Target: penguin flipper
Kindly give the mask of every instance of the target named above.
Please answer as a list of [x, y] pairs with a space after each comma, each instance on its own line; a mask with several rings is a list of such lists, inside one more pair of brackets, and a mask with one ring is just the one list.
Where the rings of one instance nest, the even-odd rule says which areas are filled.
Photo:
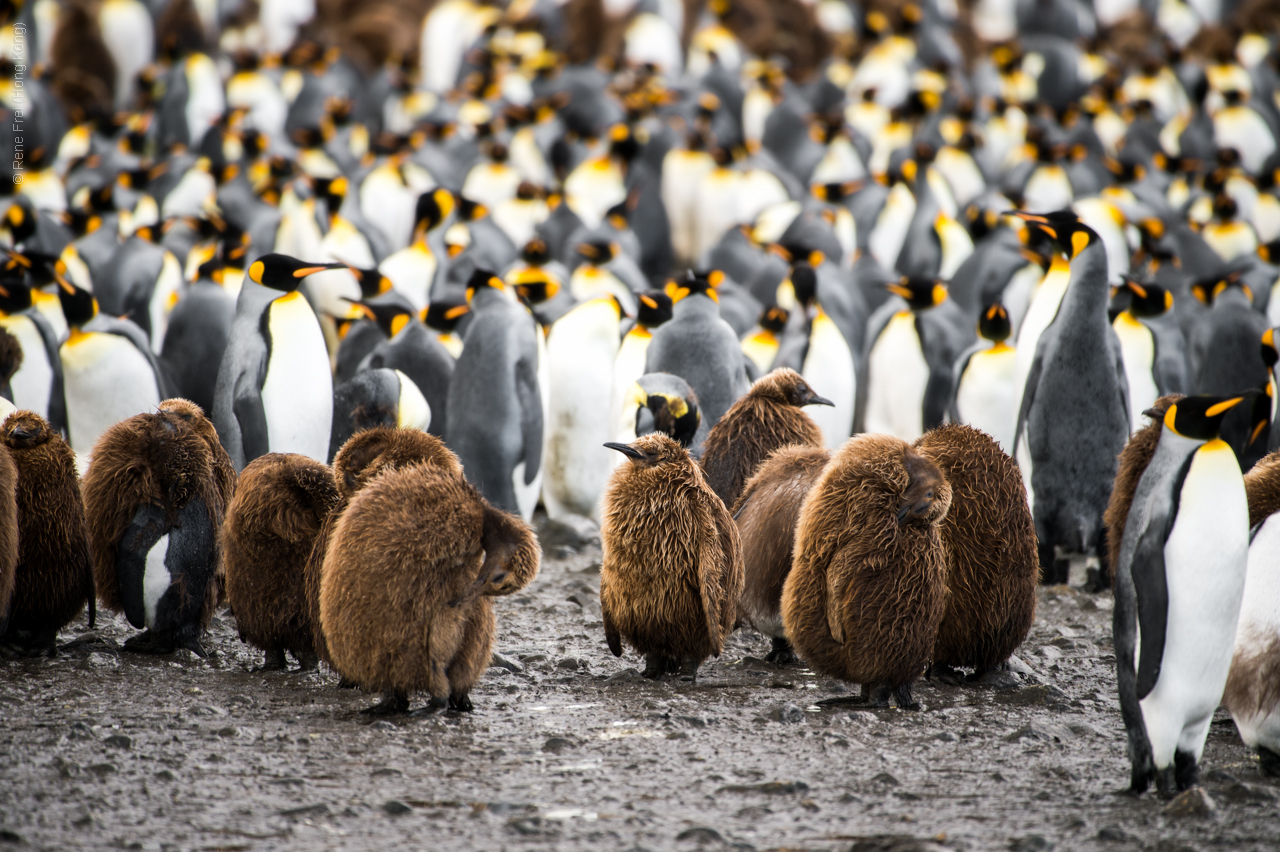
[[196, 495], [178, 512], [177, 523], [170, 531], [166, 562], [170, 575], [175, 578], [175, 584], [161, 599], [157, 606], [155, 627], [162, 631], [170, 630], [176, 633], [189, 632], [194, 639], [204, 627], [205, 614], [212, 614], [213, 607], [208, 599], [211, 593], [216, 596], [216, 589], [211, 588], [218, 561], [218, 544], [213, 515], [200, 495]]
[[239, 429], [245, 462], [251, 461], [269, 452], [269, 437], [265, 412], [261, 395], [261, 388], [265, 377], [246, 372], [237, 377], [233, 391], [232, 410]]
[[116, 566], [121, 596], [126, 617], [131, 625], [140, 629], [146, 627], [146, 614], [144, 594], [145, 573], [148, 554], [158, 541], [169, 530], [169, 523], [164, 511], [158, 506], [147, 504], [138, 508], [117, 546]]
[[1011, 451], [1011, 457], [1018, 458], [1017, 453], [1024, 431], [1025, 424], [1035, 396], [1043, 366], [1043, 346], [1046, 335], [1042, 335], [1037, 347], [1037, 351], [1025, 383], [1021, 404], [1016, 421], [1016, 426], [1014, 436], [1014, 446]]
[[540, 470], [544, 427], [542, 410], [536, 368], [531, 359], [523, 358], [517, 363], [516, 374], [516, 392], [521, 411], [521, 431], [523, 443], [521, 459], [525, 463], [524, 474], [525, 485], [531, 485]]
[[1177, 499], [1195, 454], [1190, 454], [1178, 474], [1170, 493], [1168, 507], [1163, 513], [1152, 515], [1135, 546], [1130, 565], [1135, 595], [1136, 611], [1139, 630], [1138, 664], [1136, 674], [1136, 695], [1139, 701], [1146, 697], [1154, 688], [1159, 678], [1167, 630], [1168, 594], [1164, 549], [1178, 512]]

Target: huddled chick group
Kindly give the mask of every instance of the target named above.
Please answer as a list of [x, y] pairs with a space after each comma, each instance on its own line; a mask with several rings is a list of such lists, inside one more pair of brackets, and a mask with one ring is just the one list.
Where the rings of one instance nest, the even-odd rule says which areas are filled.
[[1280, 621], [1270, 539], [1280, 353], [1280, 17], [1272, 3], [1140, 3], [728, 0], [679, 4], [376, 0], [366, 3], [37, 0], [0, 9], [0, 134], [16, 165], [0, 186], [0, 396], [5, 407], [0, 468], [0, 637], [27, 650], [52, 649], [57, 630], [96, 600], [147, 631], [128, 642], [137, 651], [192, 650], [223, 596], [270, 668], [322, 660], [399, 711], [422, 689], [435, 705], [465, 711], [494, 639], [491, 601], [532, 581], [540, 553], [527, 525], [539, 503], [553, 521], [603, 533], [602, 606], [609, 649], [643, 652], [646, 675], [691, 677], [740, 622], [771, 638], [771, 654], [862, 685], [864, 701], [912, 706], [911, 682], [1001, 666], [1030, 629], [1036, 580], [1066, 582], [1073, 557], [1095, 558], [1090, 587], [1114, 586], [1118, 678], [1136, 789], [1188, 787], [1223, 690], [1245, 740], [1280, 772]]

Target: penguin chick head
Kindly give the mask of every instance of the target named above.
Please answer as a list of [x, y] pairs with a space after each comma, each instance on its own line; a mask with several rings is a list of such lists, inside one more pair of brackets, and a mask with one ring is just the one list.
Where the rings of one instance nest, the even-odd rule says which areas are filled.
[[905, 299], [913, 311], [921, 311], [937, 306], [947, 299], [947, 289], [940, 281], [926, 278], [908, 278], [904, 276], [897, 282], [889, 283], [884, 286], [891, 292]]
[[379, 296], [363, 300], [348, 300], [368, 319], [374, 321], [387, 338], [392, 338], [407, 326], [415, 317], [416, 313], [412, 304], [399, 291], [391, 290]]
[[690, 446], [697, 432], [701, 417], [696, 393], [679, 377], [664, 373], [645, 374], [631, 386], [624, 403], [624, 411], [635, 410], [635, 433], [642, 436], [656, 432], [664, 433], [684, 447]]
[[673, 315], [673, 302], [671, 297], [664, 292], [655, 290], [641, 294], [638, 299], [637, 324], [647, 329], [656, 328], [671, 319]]
[[1222, 422], [1227, 412], [1243, 401], [1259, 394], [1259, 390], [1250, 390], [1230, 397], [1199, 395], [1183, 397], [1171, 405], [1165, 412], [1163, 420], [1165, 428], [1177, 435], [1201, 441], [1211, 441], [1218, 437]]
[[460, 302], [443, 299], [438, 299], [429, 303], [423, 314], [422, 321], [427, 327], [439, 332], [452, 333], [464, 315], [470, 311], [470, 306], [464, 302]]
[[455, 207], [453, 195], [446, 189], [439, 188], [433, 191], [423, 193], [418, 197], [415, 208], [414, 235], [415, 240], [424, 239], [426, 234], [437, 227], [448, 217]]
[[933, 524], [943, 519], [949, 509], [952, 497], [951, 488], [940, 469], [932, 460], [908, 447], [904, 451], [903, 465], [907, 475], [907, 482], [901, 496], [896, 516], [899, 525], [916, 524]]
[[1128, 310], [1134, 317], [1159, 317], [1173, 307], [1173, 294], [1165, 288], [1151, 283], [1141, 283], [1130, 277], [1126, 276], [1119, 290], [1126, 291], [1131, 294], [1131, 298]]
[[1046, 234], [1072, 259], [1079, 255], [1087, 246], [1100, 241], [1098, 234], [1092, 229], [1081, 221], [1075, 212], [1069, 209], [1042, 214], [1031, 213], [1024, 211], [1011, 211], [1013, 215], [1026, 221], [1029, 226]]
[[821, 405], [834, 406], [833, 402], [817, 394], [802, 376], [791, 368], [781, 367], [774, 370], [757, 380], [748, 391], [749, 396], [764, 399], [799, 408], [809, 405]]
[[692, 464], [686, 449], [666, 434], [656, 432], [641, 437], [629, 444], [606, 442], [604, 446], [622, 453], [630, 460], [633, 467], [643, 469], [673, 464]]
[[55, 434], [49, 423], [35, 412], [24, 410], [20, 410], [12, 413], [0, 427], [0, 437], [7, 446], [13, 449], [26, 449], [44, 444]]
[[500, 293], [505, 290], [505, 283], [491, 270], [477, 268], [472, 273], [466, 284], [466, 297], [469, 304], [477, 292], [482, 292], [487, 288], [497, 289]]
[[73, 329], [78, 329], [94, 318], [99, 310], [97, 301], [90, 292], [79, 287], [59, 274], [57, 278], [59, 301], [68, 326]]
[[1002, 304], [996, 302], [987, 306], [979, 317], [978, 332], [982, 338], [997, 343], [1005, 341], [1011, 334], [1011, 322], [1007, 310]]
[[21, 366], [24, 357], [21, 345], [17, 338], [4, 329], [0, 327], [0, 382], [8, 383]]
[[296, 291], [306, 276], [329, 269], [345, 269], [347, 265], [340, 263], [308, 263], [284, 254], [270, 253], [260, 257], [251, 264], [246, 273], [251, 281], [286, 293]]

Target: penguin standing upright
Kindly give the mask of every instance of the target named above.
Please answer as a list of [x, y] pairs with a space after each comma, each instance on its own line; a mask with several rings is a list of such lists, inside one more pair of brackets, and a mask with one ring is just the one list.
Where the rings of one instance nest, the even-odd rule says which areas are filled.
[[1227, 398], [1203, 396], [1181, 398], [1167, 408], [1156, 447], [1140, 478], [1123, 527], [1123, 536], [1115, 572], [1114, 631], [1119, 698], [1128, 734], [1132, 791], [1143, 792], [1154, 777], [1162, 795], [1196, 785], [1198, 763], [1228, 676], [1245, 579], [1249, 540], [1249, 510], [1243, 479], [1233, 449], [1217, 436], [1224, 416], [1248, 395]]
[[420, 195], [415, 205], [413, 236], [411, 244], [388, 256], [379, 266], [379, 271], [391, 281], [394, 288], [402, 293], [420, 310], [426, 307], [441, 264], [427, 239], [453, 211], [454, 201], [448, 190], [441, 188]]
[[[1162, 316], [1173, 306], [1173, 294], [1163, 287], [1126, 278], [1123, 288], [1131, 294], [1130, 304], [1116, 316], [1112, 323], [1120, 344], [1129, 392], [1129, 408], [1131, 427], [1135, 430], [1140, 427], [1142, 414], [1163, 394], [1185, 392], [1186, 376], [1184, 359], [1177, 352], [1172, 362], [1183, 367], [1180, 374], [1170, 368], [1171, 359], [1162, 351], [1156, 331], [1141, 320]], [[1175, 323], [1170, 331], [1182, 336]]]
[[0, 325], [17, 339], [22, 348], [23, 356], [21, 365], [10, 381], [11, 399], [17, 408], [33, 411], [48, 420], [56, 431], [64, 432], [66, 428], [64, 385], [61, 359], [58, 352], [60, 344], [53, 327], [33, 303], [32, 281], [27, 274], [14, 274], [22, 269], [17, 259], [31, 263], [26, 257], [11, 255], [4, 278], [0, 280]]
[[173, 392], [196, 403], [206, 412], [213, 412], [217, 371], [210, 366], [221, 363], [229, 341], [236, 308], [236, 300], [223, 285], [231, 271], [218, 260], [211, 260], [200, 267], [195, 281], [190, 284], [169, 315], [169, 329], [174, 333], [166, 335], [158, 359], [173, 385]]
[[538, 379], [537, 328], [532, 316], [506, 294], [504, 282], [488, 270], [475, 270], [466, 285], [473, 315], [449, 387], [448, 408], [451, 413], [446, 428], [446, 442], [457, 454], [468, 477], [491, 504], [530, 519], [537, 501], [542, 472], [543, 412]]
[[215, 389], [213, 422], [237, 472], [250, 461], [268, 452], [295, 452], [319, 460], [327, 458], [332, 418], [333, 388], [327, 349], [317, 317], [298, 288], [306, 276], [325, 269], [344, 268], [342, 264], [308, 264], [285, 255], [272, 252], [251, 263], [238, 302], [230, 338], [219, 371]]
[[[671, 319], [673, 312], [673, 304], [670, 296], [660, 291], [652, 291], [640, 295], [635, 323], [621, 341], [613, 366], [613, 383], [610, 398], [610, 410], [613, 421], [612, 436], [624, 435], [627, 427], [634, 429], [634, 423], [624, 422], [635, 414], [624, 412], [627, 397], [636, 381], [645, 374], [645, 364], [654, 329]], [[621, 442], [627, 443], [635, 437], [633, 431], [632, 436]], [[622, 456], [616, 456], [617, 462], [621, 463]]]
[[1017, 351], [1006, 343], [1011, 331], [1009, 316], [1003, 305], [994, 302], [982, 312], [977, 326], [981, 341], [961, 355], [956, 364], [954, 385], [955, 395], [950, 412], [952, 422], [968, 424], [992, 436], [1006, 453], [1014, 447], [1015, 402], [1017, 391], [1014, 382]]
[[1096, 233], [1069, 210], [1042, 215], [1017, 213], [1071, 253], [1071, 279], [1052, 324], [1041, 337], [1022, 397], [1015, 435], [1015, 456], [1023, 475], [1036, 524], [1040, 562], [1046, 582], [1066, 582], [1070, 562], [1057, 558], [1057, 548], [1080, 554], [1095, 550], [1100, 560], [1106, 558], [1103, 515], [1117, 468], [1116, 460], [1130, 431], [1127, 391], [1119, 345], [1106, 317], [1109, 299], [1105, 248]]

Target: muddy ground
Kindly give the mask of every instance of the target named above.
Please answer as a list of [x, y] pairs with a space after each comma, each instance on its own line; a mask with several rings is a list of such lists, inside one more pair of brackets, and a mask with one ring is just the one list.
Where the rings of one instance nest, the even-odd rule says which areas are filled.
[[767, 642], [749, 630], [734, 634], [723, 656], [704, 665], [697, 684], [642, 681], [634, 653], [615, 660], [606, 648], [598, 607], [599, 549], [588, 545], [578, 552], [549, 544], [541, 575], [525, 593], [498, 601], [500, 658], [473, 694], [475, 713], [375, 720], [358, 713], [376, 698], [338, 687], [334, 673], [254, 673], [262, 654], [239, 642], [231, 615], [217, 615], [206, 643], [214, 658], [148, 658], [119, 651], [131, 631], [121, 617], [106, 616], [92, 633], [83, 618], [66, 631], [56, 660], [0, 659], [0, 849], [302, 850], [818, 850], [902, 852], [949, 850], [1280, 850], [1280, 783], [1264, 778], [1224, 712], [1212, 727], [1201, 772], [1214, 809], [1206, 815], [1172, 815], [1158, 797], [1120, 795], [1128, 777], [1110, 641], [1111, 599], [1063, 586], [1042, 590], [1037, 621], [1020, 653], [1022, 672], [979, 686], [916, 685], [922, 712], [819, 707], [818, 701], [848, 695], [849, 688], [800, 668], [764, 663]]

